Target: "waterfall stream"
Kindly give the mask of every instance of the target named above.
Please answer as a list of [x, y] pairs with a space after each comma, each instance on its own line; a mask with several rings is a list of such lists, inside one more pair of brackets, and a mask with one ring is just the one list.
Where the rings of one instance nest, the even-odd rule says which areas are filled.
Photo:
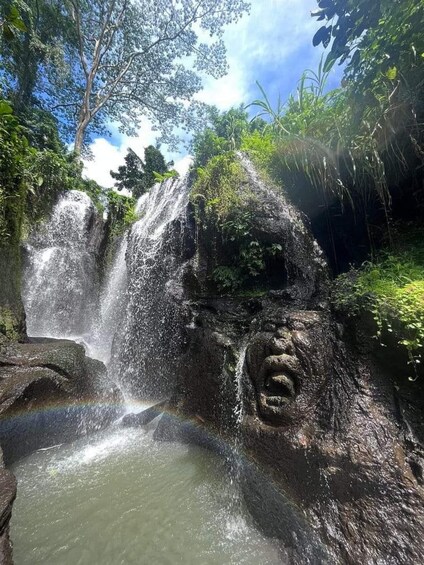
[[104, 284], [100, 294], [99, 307], [99, 311], [94, 321], [93, 326], [88, 341], [88, 354], [92, 357], [98, 359], [108, 365], [110, 361], [113, 341], [117, 328], [121, 322], [125, 311], [127, 296], [126, 290], [127, 286], [127, 279], [126, 256], [128, 241], [127, 234], [125, 234], [120, 241], [112, 262], [107, 271]]
[[174, 299], [174, 293], [180, 292], [179, 273], [182, 262], [181, 256], [182, 240], [188, 196], [186, 179], [169, 179], [163, 183], [155, 185], [148, 195], [143, 196], [138, 205], [139, 220], [133, 226], [128, 237], [127, 270], [127, 303], [124, 317], [119, 327], [113, 347], [112, 369], [113, 373], [119, 375], [120, 385], [125, 390], [134, 391], [143, 396], [159, 397], [169, 391], [172, 378], [173, 362], [181, 337], [181, 315], [179, 307]]
[[23, 299], [27, 316], [28, 334], [32, 337], [68, 338], [84, 344], [90, 356], [112, 365], [112, 372], [123, 389], [139, 388], [142, 393], [157, 396], [170, 389], [167, 381], [171, 368], [173, 355], [179, 339], [180, 314], [173, 298], [173, 292], [179, 292], [178, 283], [182, 242], [178, 235], [182, 233], [188, 197], [187, 185], [184, 179], [170, 179], [155, 186], [138, 200], [137, 213], [140, 218], [121, 239], [100, 289], [97, 271], [97, 253], [101, 238], [101, 222], [89, 197], [84, 192], [68, 191], [58, 201], [48, 222], [30, 237], [26, 247], [26, 266], [24, 274]]
[[76, 338], [82, 340], [90, 332], [93, 319], [96, 313], [98, 280], [96, 258], [97, 247], [101, 236], [101, 224], [91, 199], [84, 193], [77, 191], [70, 191], [61, 196], [53, 211], [50, 220], [29, 238], [26, 249], [27, 260], [23, 278], [23, 300], [26, 313], [28, 334], [33, 337]]

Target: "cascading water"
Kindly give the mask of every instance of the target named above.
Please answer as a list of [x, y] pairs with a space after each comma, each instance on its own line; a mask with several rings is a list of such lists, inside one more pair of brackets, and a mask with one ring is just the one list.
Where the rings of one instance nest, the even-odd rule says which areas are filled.
[[[243, 455], [242, 450], [242, 433], [241, 426], [244, 412], [243, 401], [243, 374], [248, 340], [243, 340], [237, 352], [237, 361], [232, 378], [231, 387], [233, 394], [232, 421], [227, 423], [228, 428], [225, 432], [233, 439], [229, 448], [225, 447], [223, 451], [227, 465], [228, 479], [226, 509], [227, 513], [226, 517], [227, 529], [235, 535], [242, 535], [244, 531], [248, 530], [244, 517], [245, 512], [242, 495], [240, 488], [240, 480], [242, 469], [242, 459]], [[223, 382], [222, 391], [223, 396], [222, 401], [224, 405], [228, 400], [227, 396], [228, 392], [227, 386]]]
[[243, 400], [243, 374], [247, 348], [248, 344], [248, 340], [244, 339], [239, 351], [238, 356], [234, 377], [235, 389], [235, 393], [236, 401], [234, 409], [234, 414], [236, 422], [236, 438], [239, 443], [240, 437], [240, 427], [242, 422], [244, 409]]
[[115, 335], [116, 330], [120, 323], [124, 314], [125, 310], [127, 294], [126, 295], [127, 279], [126, 256], [128, 241], [126, 233], [122, 238], [118, 245], [114, 259], [106, 274], [103, 288], [100, 295], [98, 315], [94, 322], [93, 327], [87, 342], [87, 347], [89, 356], [96, 358], [108, 365], [110, 360], [113, 340]]
[[84, 192], [70, 191], [62, 195], [54, 208], [50, 219], [43, 227], [30, 237], [26, 247], [27, 257], [24, 275], [23, 298], [27, 319], [27, 330], [29, 335], [35, 337], [41, 336], [58, 338], [63, 337], [83, 339], [90, 330], [97, 304], [96, 298], [98, 282], [96, 254], [101, 235], [101, 221], [90, 198]]
[[187, 183], [185, 179], [169, 179], [163, 183], [155, 185], [147, 196], [143, 197], [138, 206], [140, 220], [135, 223], [129, 235], [127, 258], [127, 304], [125, 314], [114, 341], [111, 366], [113, 374], [118, 375], [121, 387], [131, 393], [153, 398], [157, 398], [169, 392], [173, 379], [174, 361], [182, 339], [182, 317], [181, 307], [174, 298], [181, 292], [180, 278], [183, 259], [185, 217], [188, 200]]

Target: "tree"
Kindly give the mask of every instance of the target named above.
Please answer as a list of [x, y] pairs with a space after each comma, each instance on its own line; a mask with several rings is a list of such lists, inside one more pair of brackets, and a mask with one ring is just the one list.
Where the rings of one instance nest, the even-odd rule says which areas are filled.
[[4, 30], [8, 39], [2, 46], [1, 61], [7, 74], [8, 94], [13, 102], [15, 110], [19, 115], [31, 108], [33, 101], [33, 95], [40, 79], [40, 70], [44, 67], [51, 65], [55, 67], [57, 74], [63, 65], [63, 52], [65, 43], [72, 43], [72, 24], [61, 10], [61, 4], [56, 0], [20, 0], [17, 4], [18, 8], [13, 3], [6, 13], [12, 14], [14, 18], [5, 19]]
[[[238, 20], [248, 8], [246, 0], [64, 0], [63, 10], [72, 19], [77, 40], [77, 49], [69, 48], [66, 53], [69, 77], [58, 76], [53, 72], [49, 72], [51, 106], [60, 114], [60, 122], [65, 121], [73, 126], [75, 133], [75, 151], [80, 152], [91, 131], [99, 131], [108, 120], [118, 122], [122, 131], [130, 135], [139, 127], [141, 116], [147, 116], [162, 133], [165, 141], [173, 141], [172, 129], [176, 125], [187, 129], [196, 124], [196, 110], [200, 104], [188, 103], [201, 88], [200, 71], [218, 78], [226, 73], [227, 67], [222, 34], [225, 25]], [[200, 30], [202, 34], [202, 40], [198, 39]], [[208, 42], [203, 42], [204, 35]]]
[[120, 166], [117, 172], [110, 171], [112, 178], [116, 179], [115, 187], [120, 191], [124, 189], [131, 191], [133, 197], [137, 198], [147, 191], [154, 185], [156, 181], [154, 173], [162, 174], [167, 172], [169, 167], [173, 165], [173, 162], [167, 164], [162, 154], [159, 149], [152, 146], [147, 146], [144, 152], [144, 161], [129, 147], [125, 160], [125, 165]]

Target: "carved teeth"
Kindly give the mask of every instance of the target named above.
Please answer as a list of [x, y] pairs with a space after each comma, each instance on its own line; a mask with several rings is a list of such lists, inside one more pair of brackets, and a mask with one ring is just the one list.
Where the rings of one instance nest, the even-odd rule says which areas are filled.
[[285, 405], [290, 401], [287, 397], [279, 396], [268, 396], [266, 399], [266, 403], [268, 406], [277, 407], [281, 407]]

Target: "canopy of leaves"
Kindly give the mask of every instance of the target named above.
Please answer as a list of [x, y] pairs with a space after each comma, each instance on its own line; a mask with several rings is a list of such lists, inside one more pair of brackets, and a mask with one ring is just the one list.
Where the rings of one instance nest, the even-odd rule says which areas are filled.
[[7, 25], [7, 13], [13, 13], [14, 34], [1, 44], [1, 61], [6, 80], [4, 89], [6, 94], [13, 102], [16, 111], [19, 115], [25, 110], [29, 110], [33, 102], [37, 101], [32, 97], [37, 86], [39, 95], [42, 87], [44, 70], [49, 67], [54, 67], [59, 75], [64, 63], [63, 57], [65, 45], [71, 45], [74, 41], [72, 24], [62, 9], [62, 4], [56, 0], [16, 0], [9, 6], [3, 6], [6, 16]]

